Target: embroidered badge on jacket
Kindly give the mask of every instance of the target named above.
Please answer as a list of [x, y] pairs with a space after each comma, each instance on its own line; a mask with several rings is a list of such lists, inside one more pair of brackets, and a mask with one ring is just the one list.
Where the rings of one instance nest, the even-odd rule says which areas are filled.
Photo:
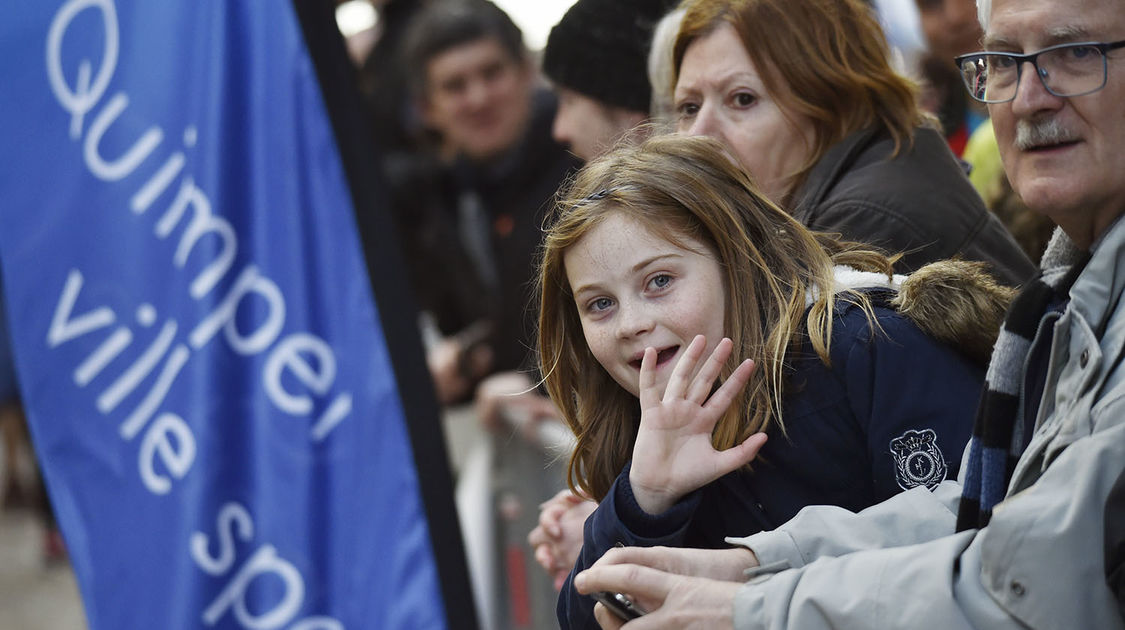
[[905, 490], [923, 485], [932, 490], [946, 477], [947, 469], [943, 455], [937, 446], [937, 435], [931, 428], [920, 431], [910, 430], [890, 441], [890, 450], [894, 457], [896, 468], [896, 480], [899, 486]]

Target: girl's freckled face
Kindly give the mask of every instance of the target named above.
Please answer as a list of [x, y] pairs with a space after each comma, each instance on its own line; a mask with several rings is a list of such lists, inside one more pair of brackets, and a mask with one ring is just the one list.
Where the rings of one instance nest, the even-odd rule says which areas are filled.
[[564, 253], [563, 259], [586, 341], [594, 357], [618, 384], [635, 396], [639, 395], [640, 360], [647, 346], [658, 350], [657, 383], [662, 394], [673, 368], [684, 350], [696, 335], [703, 334], [707, 340], [706, 357], [725, 335], [723, 323], [725, 300], [722, 270], [716, 258], [703, 243], [687, 238], [682, 239], [687, 248], [671, 243], [621, 211], [607, 216]]

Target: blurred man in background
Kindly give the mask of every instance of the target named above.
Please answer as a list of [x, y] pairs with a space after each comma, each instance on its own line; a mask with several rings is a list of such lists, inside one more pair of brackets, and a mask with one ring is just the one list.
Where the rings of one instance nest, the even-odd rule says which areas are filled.
[[495, 371], [515, 370], [526, 365], [531, 327], [528, 314], [529, 282], [543, 214], [555, 192], [577, 161], [550, 137], [556, 106], [553, 96], [538, 85], [537, 74], [519, 30], [507, 14], [487, 0], [442, 0], [429, 3], [413, 20], [404, 39], [404, 55], [412, 91], [424, 124], [434, 133], [441, 166], [437, 173], [396, 188], [397, 212], [413, 262], [412, 276], [422, 309], [430, 312], [441, 338], [431, 345], [428, 360], [442, 403], [466, 401], [479, 379]]

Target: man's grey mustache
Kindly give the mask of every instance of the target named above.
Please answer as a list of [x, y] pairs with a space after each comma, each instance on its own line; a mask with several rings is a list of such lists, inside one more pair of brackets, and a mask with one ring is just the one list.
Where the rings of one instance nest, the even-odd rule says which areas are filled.
[[1073, 141], [1078, 139], [1076, 135], [1064, 128], [1057, 118], [1052, 117], [1036, 120], [1021, 119], [1017, 121], [1015, 144], [1018, 150], [1026, 150], [1041, 146], [1048, 146]]

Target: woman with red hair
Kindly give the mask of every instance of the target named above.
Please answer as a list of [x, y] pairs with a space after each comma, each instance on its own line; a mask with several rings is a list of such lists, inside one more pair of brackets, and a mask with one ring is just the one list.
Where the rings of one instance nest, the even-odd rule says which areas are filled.
[[862, 242], [901, 255], [895, 271], [908, 272], [934, 260], [958, 257], [986, 262], [998, 280], [1014, 286], [1029, 278], [1035, 268], [997, 218], [990, 214], [936, 128], [918, 106], [916, 87], [891, 67], [884, 35], [869, 7], [859, 0], [689, 0], [673, 52], [676, 79], [673, 97], [679, 133], [710, 136], [720, 140], [771, 199], [812, 230], [840, 233], [847, 240]]

